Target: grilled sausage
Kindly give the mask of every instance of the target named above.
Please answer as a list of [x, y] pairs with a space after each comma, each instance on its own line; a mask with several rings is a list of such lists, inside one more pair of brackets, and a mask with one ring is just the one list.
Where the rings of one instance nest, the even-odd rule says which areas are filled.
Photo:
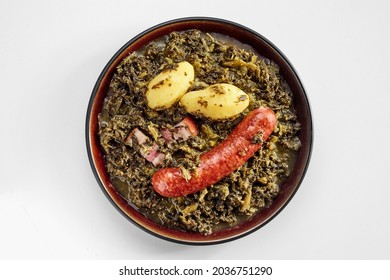
[[[177, 167], [160, 169], [152, 176], [152, 184], [156, 192], [163, 196], [170, 197], [174, 197], [185, 196], [196, 192], [216, 183], [243, 165], [262, 145], [273, 131], [276, 123], [276, 117], [273, 111], [268, 108], [261, 107], [250, 112], [233, 130], [229, 136], [215, 147], [200, 156], [201, 165], [192, 173], [190, 179], [185, 179], [182, 174], [181, 169]], [[262, 143], [254, 143], [253, 138], [260, 133], [262, 136]]]

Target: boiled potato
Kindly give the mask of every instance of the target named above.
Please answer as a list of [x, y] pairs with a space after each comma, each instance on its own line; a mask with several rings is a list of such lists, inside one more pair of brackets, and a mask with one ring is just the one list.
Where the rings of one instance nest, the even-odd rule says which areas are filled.
[[237, 87], [230, 84], [222, 83], [213, 85], [201, 90], [188, 92], [181, 98], [180, 103], [190, 113], [203, 115], [209, 118], [217, 120], [232, 118], [242, 112], [249, 104], [249, 98], [247, 94]]
[[153, 109], [165, 109], [170, 107], [180, 99], [187, 91], [193, 82], [194, 78], [194, 69], [192, 65], [185, 61], [179, 63], [172, 69], [168, 69], [163, 71], [150, 81], [146, 95], [148, 106]]

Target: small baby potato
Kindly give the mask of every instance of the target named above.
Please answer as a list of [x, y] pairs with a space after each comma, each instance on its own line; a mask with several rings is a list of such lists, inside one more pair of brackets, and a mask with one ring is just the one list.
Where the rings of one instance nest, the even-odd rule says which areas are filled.
[[163, 71], [150, 81], [148, 85], [148, 89], [146, 93], [147, 102], [149, 107], [156, 110], [169, 108], [178, 101], [187, 91], [193, 82], [194, 78], [194, 67], [189, 63], [184, 61], [177, 64], [175, 68], [169, 69]]
[[202, 115], [215, 120], [219, 120], [231, 118], [242, 112], [249, 104], [249, 98], [247, 94], [237, 87], [230, 84], [222, 83], [218, 84], [212, 85], [202, 90], [188, 92], [181, 98], [180, 103], [189, 113]]

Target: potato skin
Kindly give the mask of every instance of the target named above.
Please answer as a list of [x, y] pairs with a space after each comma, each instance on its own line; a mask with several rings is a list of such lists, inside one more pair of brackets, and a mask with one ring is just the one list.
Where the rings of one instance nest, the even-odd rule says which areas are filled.
[[160, 110], [169, 108], [178, 101], [187, 91], [192, 84], [194, 79], [194, 68], [189, 62], [184, 61], [177, 64], [175, 68], [169, 69], [163, 71], [150, 81], [148, 85], [148, 89], [146, 93], [146, 97], [148, 106], [153, 109]]
[[187, 93], [181, 98], [180, 103], [190, 113], [204, 116], [216, 120], [221, 120], [231, 118], [239, 114], [246, 109], [249, 104], [249, 98], [247, 94], [237, 87], [233, 85], [225, 83], [218, 84], [215, 84], [201, 90], [193, 91]]

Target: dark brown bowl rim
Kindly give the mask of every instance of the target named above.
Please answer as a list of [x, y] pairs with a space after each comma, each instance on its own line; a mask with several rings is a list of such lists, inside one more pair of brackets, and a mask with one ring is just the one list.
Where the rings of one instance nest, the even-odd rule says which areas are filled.
[[[261, 34], [247, 27], [232, 21], [224, 19], [212, 17], [184, 17], [163, 22], [147, 29], [131, 39], [116, 52], [103, 69], [96, 82], [89, 100], [86, 116], [86, 125], [85, 130], [87, 154], [95, 178], [104, 194], [111, 203], [125, 218], [138, 227], [152, 235], [162, 239], [176, 243], [188, 245], [212, 245], [219, 244], [235, 240], [246, 236], [256, 231], [266, 225], [272, 220], [284, 209], [294, 196], [298, 190], [307, 172], [311, 157], [313, 145], [313, 131], [312, 116], [309, 101], [303, 84], [297, 72], [292, 64], [279, 48]], [[272, 213], [270, 217], [259, 224], [256, 224], [248, 230], [226, 238], [212, 240], [196, 241], [189, 239], [185, 239], [175, 238], [171, 236], [164, 236], [149, 229], [136, 221], [121, 209], [108, 193], [106, 187], [100, 178], [99, 173], [94, 163], [90, 138], [90, 127], [92, 107], [100, 85], [109, 68], [119, 55], [123, 53], [127, 48], [139, 39], [149, 33], [162, 27], [172, 24], [187, 22], [195, 21], [210, 22], [233, 26], [234, 27], [250, 33], [271, 47], [284, 61], [288, 65], [300, 86], [306, 106], [308, 121], [310, 136], [308, 143], [309, 145], [302, 174], [293, 191], [287, 200], [276, 211]]]

